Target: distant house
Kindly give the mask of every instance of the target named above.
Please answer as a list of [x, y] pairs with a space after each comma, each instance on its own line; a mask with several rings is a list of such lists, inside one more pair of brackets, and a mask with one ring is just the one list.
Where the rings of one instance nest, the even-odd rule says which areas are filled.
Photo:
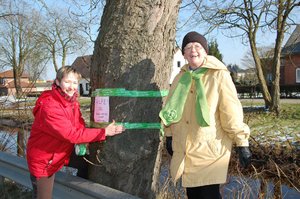
[[[2, 96], [11, 95], [15, 95], [16, 91], [15, 85], [14, 82], [14, 77], [13, 70], [9, 70], [0, 73], [0, 95]], [[23, 92], [27, 92], [31, 90], [34, 87], [32, 83], [30, 83], [29, 79], [29, 75], [25, 73], [23, 73], [21, 77], [21, 84], [22, 90]]]
[[31, 91], [31, 92], [28, 93], [27, 96], [39, 96], [43, 91], [47, 90], [51, 90], [52, 88], [53, 80], [37, 80], [36, 82], [35, 80], [34, 87]]
[[231, 65], [227, 66], [228, 71], [229, 70], [234, 83], [237, 85], [246, 85], [251, 86], [249, 85], [254, 85], [258, 84], [258, 81], [256, 73], [256, 68], [241, 69], [236, 65]]
[[287, 41], [285, 45], [282, 50], [281, 65], [281, 69], [280, 71], [281, 75], [280, 84], [283, 85], [300, 85], [300, 25], [297, 25], [295, 29]]
[[86, 56], [77, 57], [71, 66], [77, 70], [81, 75], [82, 77], [79, 83], [79, 89], [80, 95], [86, 96], [90, 94], [90, 68], [92, 55], [84, 55]]
[[[53, 81], [47, 81], [39, 80], [35, 82], [31, 82], [29, 79], [29, 75], [28, 74], [24, 72], [21, 77], [21, 84], [22, 92], [27, 94], [25, 95], [30, 96], [37, 96], [43, 91], [51, 89], [51, 86]], [[0, 73], [0, 96], [15, 96], [16, 90], [14, 82], [14, 79], [13, 70], [9, 70]]]

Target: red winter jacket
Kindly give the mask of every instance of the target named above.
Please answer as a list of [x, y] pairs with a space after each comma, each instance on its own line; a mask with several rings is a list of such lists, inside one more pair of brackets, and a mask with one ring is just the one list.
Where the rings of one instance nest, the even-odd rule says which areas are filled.
[[36, 177], [40, 177], [51, 176], [65, 165], [68, 164], [71, 153], [74, 148], [74, 144], [101, 141], [105, 140], [105, 129], [97, 129], [85, 128], [84, 120], [82, 119], [79, 104], [77, 101], [72, 102], [67, 100], [59, 93], [57, 89], [52, 88], [52, 90], [43, 92], [36, 102], [35, 108], [32, 110], [35, 118], [28, 141], [27, 148], [27, 160], [30, 173]]

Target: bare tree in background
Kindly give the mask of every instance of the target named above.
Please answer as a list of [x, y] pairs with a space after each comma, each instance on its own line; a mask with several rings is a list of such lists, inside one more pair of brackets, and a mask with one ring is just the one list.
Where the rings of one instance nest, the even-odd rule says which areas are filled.
[[41, 43], [40, 46], [40, 50], [36, 51], [34, 54], [30, 54], [28, 57], [28, 58], [25, 63], [25, 67], [24, 70], [28, 73], [30, 81], [34, 83], [35, 82], [40, 79], [44, 74], [45, 76], [47, 71], [46, 69], [49, 62], [49, 56], [44, 50], [45, 47], [43, 43]]
[[85, 54], [88, 48], [93, 48], [98, 29], [94, 28], [98, 26], [103, 7], [102, 0], [93, 1], [71, 0], [64, 0], [64, 7], [60, 7], [59, 9], [51, 7], [43, 0], [39, 0], [39, 5], [45, 16], [45, 20], [43, 25], [44, 29], [40, 32], [40, 36], [46, 44], [47, 48], [45, 49], [50, 55], [55, 72], [62, 66], [66, 65], [66, 61], [67, 57], [73, 54]]
[[[0, 46], [1, 49], [0, 54], [0, 63], [3, 68], [12, 68], [14, 76], [14, 83], [16, 90], [16, 97], [20, 99], [24, 95], [21, 83], [21, 79], [26, 67], [29, 71], [33, 69], [32, 66], [34, 65], [35, 74], [36, 73], [40, 74], [40, 65], [45, 62], [46, 56], [41, 49], [43, 44], [36, 37], [39, 26], [39, 22], [40, 16], [32, 9], [30, 14], [26, 13], [23, 9], [25, 4], [15, 4], [11, 3], [8, 8], [8, 13], [19, 13], [17, 14], [7, 15], [0, 20], [0, 33], [1, 31]], [[17, 135], [17, 153], [20, 157], [25, 155], [25, 144], [24, 129], [19, 129]], [[21, 120], [23, 118], [22, 111], [18, 111], [18, 116]]]
[[[30, 58], [33, 59], [35, 55], [40, 54], [41, 44], [36, 38], [37, 30], [38, 32], [39, 22], [38, 24], [39, 16], [32, 11], [31, 15], [27, 15], [23, 10], [18, 10], [19, 15], [12, 15], [5, 17], [5, 20], [1, 20], [0, 31], [2, 36], [0, 39], [1, 54], [0, 57], [0, 64], [4, 67], [13, 69], [14, 77], [14, 82], [16, 90], [16, 95], [18, 98], [22, 96], [21, 77], [24, 71], [26, 63], [30, 63]], [[21, 9], [12, 4], [11, 7], [15, 7], [12, 9]]]
[[[48, 52], [51, 57], [52, 62], [56, 73], [60, 67], [65, 65], [67, 56], [74, 53], [79, 49], [84, 47], [85, 43], [86, 43], [83, 37], [78, 33], [77, 26], [66, 14], [62, 11], [58, 12], [47, 13], [47, 15], [45, 18], [45, 23], [43, 24], [43, 28], [40, 32], [40, 39], [44, 41], [47, 47], [45, 50]], [[58, 60], [61, 60], [61, 63], [57, 63]]]
[[[274, 55], [274, 50], [273, 46], [263, 46], [257, 48], [258, 55], [259, 55], [262, 68], [263, 74], [268, 84], [269, 84], [271, 79], [272, 73], [271, 69], [272, 67], [272, 62]], [[243, 67], [247, 69], [251, 69], [252, 68], [256, 70], [255, 68], [255, 64], [251, 51], [247, 51], [242, 59], [242, 63]], [[256, 78], [257, 80], [257, 77]]]
[[[194, 0], [189, 3], [198, 11], [194, 18], [198, 19], [199, 22], [207, 24], [207, 28], [208, 32], [215, 29], [226, 30], [230, 37], [240, 37], [245, 41], [249, 42], [256, 68], [258, 77], [262, 90], [266, 106], [269, 106], [271, 111], [275, 111], [278, 115], [280, 111], [280, 89], [279, 85], [280, 73], [280, 64], [281, 48], [284, 34], [291, 25], [294, 24], [292, 13], [300, 4], [300, 2], [295, 0], [260, 0], [256, 1], [238, 0], [205, 2], [201, 0]], [[273, 79], [271, 83], [271, 90], [268, 89], [267, 83], [263, 73], [262, 63], [258, 53], [257, 46], [259, 42], [257, 39], [257, 34], [261, 31], [275, 31], [277, 36], [275, 41], [273, 62], [272, 67], [273, 74]]]
[[[92, 60], [91, 73], [92, 90], [99, 88], [124, 88], [128, 90], [151, 91], [158, 91], [162, 89], [168, 89], [168, 81], [171, 69], [173, 55], [175, 48], [175, 29], [179, 6], [181, 1], [177, 0], [146, 1], [142, 0], [132, 1], [127, 1], [107, 0], [101, 21], [100, 31], [96, 41]], [[155, 193], [158, 189], [159, 171], [161, 159], [162, 141], [160, 135], [159, 130], [143, 129], [126, 130], [122, 135], [110, 138], [101, 146], [100, 144], [94, 144], [91, 148], [91, 158], [96, 156], [100, 161], [101, 167], [95, 167], [91, 166], [89, 177], [93, 180], [105, 185], [144, 198], [155, 198]], [[110, 100], [110, 119], [114, 119], [118, 122], [141, 123], [149, 122], [159, 123], [160, 121], [158, 114], [162, 106], [162, 98], [142, 98], [112, 97]], [[93, 161], [97, 162], [95, 157]]]
[[97, 37], [99, 28], [99, 22], [101, 19], [106, 0], [84, 0], [86, 1], [80, 0], [68, 0], [71, 2], [72, 6], [73, 9], [69, 9], [69, 16], [70, 16], [72, 20], [76, 22], [78, 31], [80, 31], [87, 39], [89, 41], [93, 43], [92, 48], [94, 47], [94, 43]]
[[285, 33], [289, 27], [289, 20], [291, 20], [291, 13], [295, 8], [300, 6], [300, 0], [276, 0], [273, 6], [271, 3], [271, 8], [268, 12], [268, 16], [270, 15], [272, 20], [268, 23], [269, 27], [273, 27], [276, 31], [276, 37], [275, 44], [273, 61], [272, 68], [272, 76], [271, 93], [272, 97], [271, 110], [274, 110], [279, 116], [280, 110], [280, 65], [281, 61], [280, 61], [283, 41]]
[[9, 10], [8, 9], [10, 2], [11, 1], [5, 0], [0, 0], [0, 20], [6, 17], [14, 15], [18, 15], [18, 13], [13, 11]]

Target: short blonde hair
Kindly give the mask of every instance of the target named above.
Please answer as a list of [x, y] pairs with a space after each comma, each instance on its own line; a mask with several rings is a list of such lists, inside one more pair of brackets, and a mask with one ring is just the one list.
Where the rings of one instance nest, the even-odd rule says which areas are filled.
[[57, 79], [60, 83], [62, 79], [65, 75], [72, 73], [76, 74], [79, 81], [81, 79], [81, 75], [77, 70], [70, 66], [64, 66], [60, 68], [57, 72], [56, 77], [56, 81]]

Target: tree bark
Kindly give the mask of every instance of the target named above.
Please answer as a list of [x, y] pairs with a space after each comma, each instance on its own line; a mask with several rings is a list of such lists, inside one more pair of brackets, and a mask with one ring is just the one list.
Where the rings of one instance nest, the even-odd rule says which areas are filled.
[[22, 88], [21, 85], [21, 78], [23, 71], [20, 76], [20, 70], [18, 65], [18, 67], [16, 66], [13, 67], [14, 81], [15, 86], [16, 94], [15, 92], [16, 98], [21, 98], [23, 94]]
[[24, 134], [24, 130], [22, 129], [20, 129], [17, 134], [17, 155], [20, 157], [25, 157], [25, 144], [24, 140], [25, 140]]
[[[91, 67], [91, 83], [92, 91], [98, 88], [124, 88], [128, 90], [156, 91], [169, 88], [169, 79], [174, 51], [175, 37], [175, 30], [180, 0], [148, 0], [123, 1], [107, 0], [104, 10], [99, 34], [95, 44]], [[161, 159], [162, 141], [159, 130], [135, 129], [137, 130], [127, 130], [121, 135], [110, 137], [102, 144], [93, 144], [90, 149], [92, 161], [97, 163], [96, 156], [100, 159], [100, 167], [90, 166], [89, 178], [104, 185], [144, 198], [154, 198], [158, 187], [159, 173]], [[160, 123], [158, 114], [162, 107], [163, 98], [144, 98], [110, 97], [110, 122], [113, 118], [118, 122], [125, 122], [140, 123], [147, 122]], [[91, 120], [93, 121], [94, 105], [94, 98], [92, 102]]]
[[278, 11], [277, 24], [276, 22], [277, 27], [276, 31], [277, 31], [276, 41], [275, 45], [273, 62], [272, 67], [272, 73], [274, 77], [272, 82], [272, 86], [271, 90], [272, 94], [272, 101], [271, 110], [275, 112], [278, 116], [280, 113], [280, 68], [281, 62], [280, 64], [281, 52], [281, 48], [284, 37], [285, 30], [287, 25], [286, 21], [289, 14], [293, 7], [291, 3], [291, 1], [287, 1], [287, 2], [279, 0], [277, 3], [278, 3]]
[[271, 103], [272, 98], [271, 97], [263, 71], [263, 69], [260, 58], [258, 54], [257, 48], [256, 45], [256, 39], [254, 34], [250, 33], [249, 32], [249, 36], [250, 46], [255, 64], [257, 72], [257, 76], [260, 83], [261, 88], [263, 96], [265, 103], [266, 106], [269, 107]]

